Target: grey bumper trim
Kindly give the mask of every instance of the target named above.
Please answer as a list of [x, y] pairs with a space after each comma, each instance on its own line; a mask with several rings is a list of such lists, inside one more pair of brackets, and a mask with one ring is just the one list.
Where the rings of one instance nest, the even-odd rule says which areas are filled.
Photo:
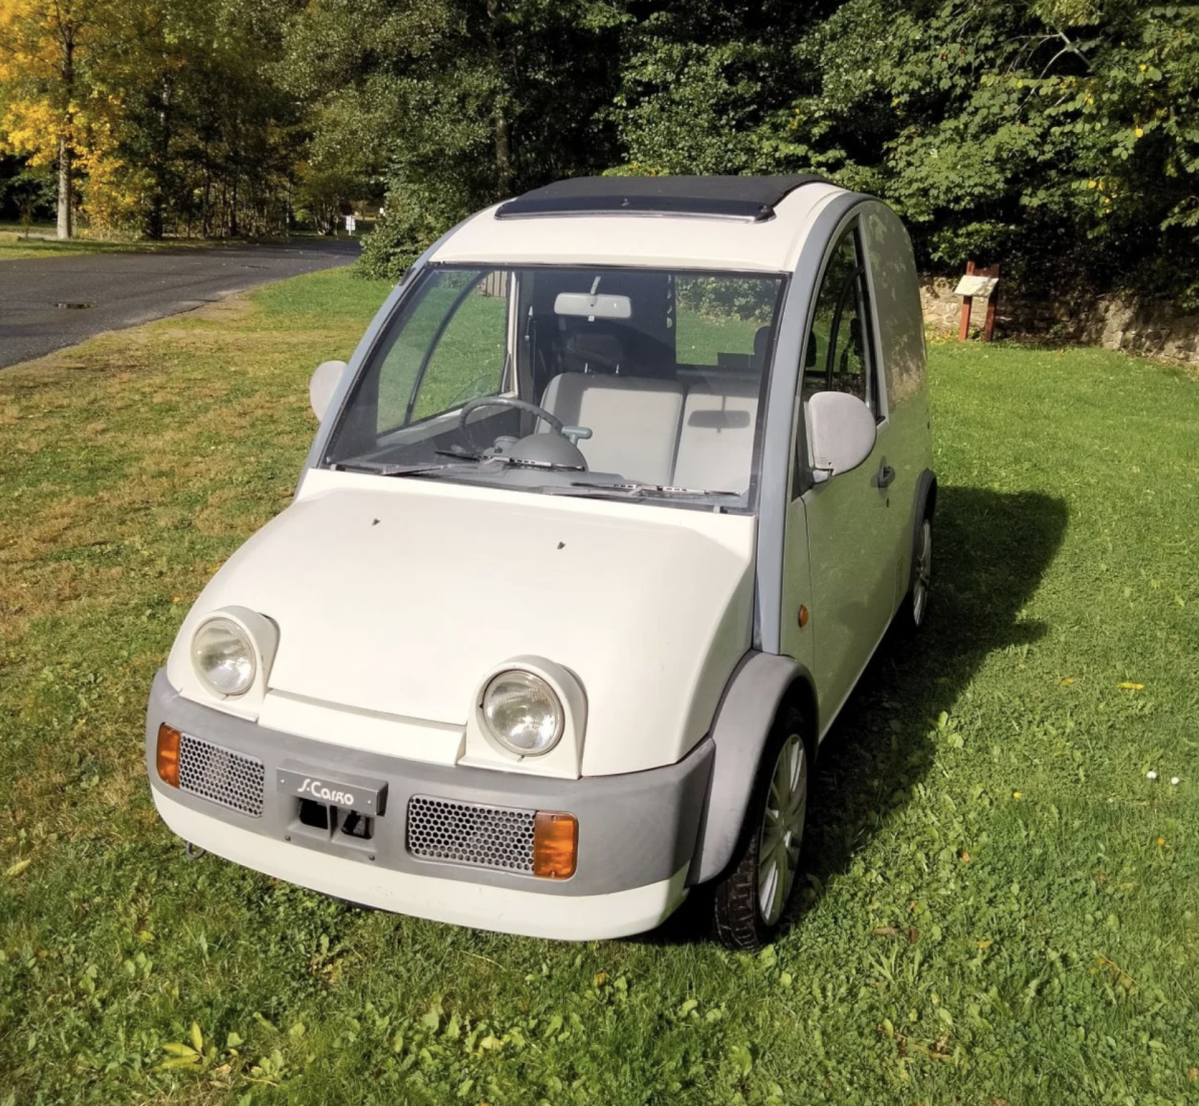
[[[353, 750], [271, 730], [180, 697], [160, 670], [154, 680], [148, 706], [145, 738], [147, 771], [153, 788], [197, 812], [242, 829], [363, 864], [410, 873], [549, 894], [577, 896], [618, 892], [669, 879], [693, 858], [715, 750], [707, 737], [677, 764], [632, 774], [564, 780], [460, 766], [447, 767]], [[417, 794], [482, 805], [570, 812], [578, 819], [578, 867], [574, 877], [559, 882], [485, 868], [418, 859], [407, 851], [404, 826], [410, 797]], [[155, 770], [157, 731], [164, 722], [187, 734], [264, 761], [267, 784], [262, 817], [253, 819], [161, 782]], [[365, 777], [386, 784], [386, 814], [376, 819], [369, 841], [304, 825], [299, 822], [299, 799], [273, 786], [285, 761], [297, 762], [337, 777]]]

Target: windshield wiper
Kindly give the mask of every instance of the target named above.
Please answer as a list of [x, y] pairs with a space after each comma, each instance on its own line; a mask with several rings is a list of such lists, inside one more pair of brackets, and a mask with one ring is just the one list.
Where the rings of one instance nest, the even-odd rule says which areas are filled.
[[375, 462], [338, 462], [330, 466], [334, 471], [363, 472], [387, 476], [418, 476], [436, 473], [459, 466], [451, 464], [428, 464], [404, 465]]
[[480, 464], [495, 462], [512, 467], [578, 472], [585, 471], [581, 466], [549, 461], [544, 461], [516, 458], [501, 453], [491, 454], [476, 454], [460, 453], [454, 450], [439, 450], [434, 451], [437, 455], [457, 458], [464, 461], [478, 462]]
[[601, 495], [613, 492], [631, 496], [728, 497], [739, 498], [741, 493], [719, 490], [711, 490], [633, 482], [625, 482], [610, 484], [603, 484], [575, 481], [566, 488], [547, 487], [543, 490], [550, 493], [580, 495], [590, 492]]

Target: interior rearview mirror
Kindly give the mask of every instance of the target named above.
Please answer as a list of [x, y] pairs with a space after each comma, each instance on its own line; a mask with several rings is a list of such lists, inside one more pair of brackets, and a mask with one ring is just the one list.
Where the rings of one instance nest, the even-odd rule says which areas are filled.
[[806, 402], [807, 426], [813, 461], [813, 478], [818, 484], [835, 475], [853, 470], [865, 462], [874, 448], [877, 432], [875, 416], [863, 401], [848, 393], [827, 391], [816, 393]]
[[557, 295], [554, 306], [555, 315], [611, 319], [628, 319], [632, 317], [631, 300], [629, 296], [619, 295], [562, 292]]
[[323, 421], [330, 403], [348, 367], [346, 361], [336, 360], [322, 362], [315, 370], [310, 382], [309, 395], [312, 408], [319, 422]]

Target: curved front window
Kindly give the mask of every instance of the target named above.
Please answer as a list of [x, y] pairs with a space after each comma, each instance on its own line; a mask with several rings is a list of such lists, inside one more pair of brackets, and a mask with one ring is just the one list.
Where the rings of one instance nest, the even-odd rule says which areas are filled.
[[380, 334], [336, 422], [323, 465], [384, 475], [491, 485], [539, 493], [628, 498], [746, 511], [753, 506], [768, 365], [785, 286], [782, 275], [636, 269], [540, 267], [518, 269], [431, 266], [425, 270]]

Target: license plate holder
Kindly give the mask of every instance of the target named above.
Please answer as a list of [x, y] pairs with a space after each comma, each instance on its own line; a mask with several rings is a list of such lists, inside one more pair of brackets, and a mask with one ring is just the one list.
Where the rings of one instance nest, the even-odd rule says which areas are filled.
[[284, 761], [276, 771], [276, 790], [282, 793], [374, 817], [382, 817], [385, 812], [388, 785], [386, 781], [336, 771], [330, 772], [293, 761]]

